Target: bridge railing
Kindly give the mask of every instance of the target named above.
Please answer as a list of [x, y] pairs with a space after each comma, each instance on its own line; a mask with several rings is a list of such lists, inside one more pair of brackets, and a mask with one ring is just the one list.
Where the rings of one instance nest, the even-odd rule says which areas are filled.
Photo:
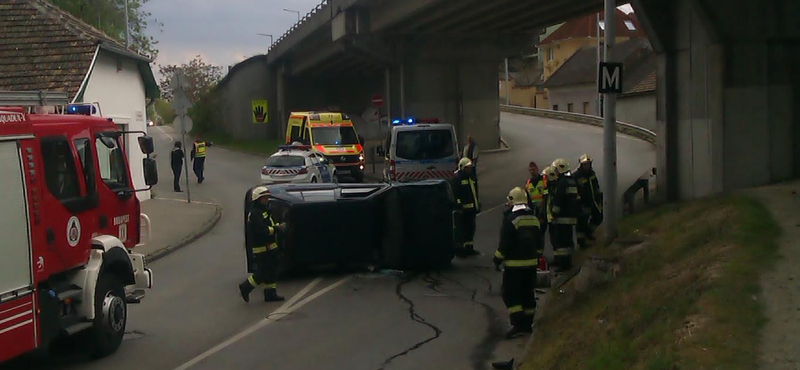
[[[501, 111], [511, 113], [556, 119], [587, 124], [600, 127], [603, 127], [603, 118], [598, 116], [589, 115], [577, 113], [525, 107], [500, 104]], [[656, 141], [656, 133], [648, 129], [634, 124], [618, 121], [617, 124], [617, 131], [621, 133], [636, 137], [655, 145]]]
[[310, 19], [310, 17], [319, 12], [324, 7], [329, 4], [330, 0], [323, 0], [296, 23], [286, 31], [268, 48], [268, 52], [270, 51], [304, 23]]

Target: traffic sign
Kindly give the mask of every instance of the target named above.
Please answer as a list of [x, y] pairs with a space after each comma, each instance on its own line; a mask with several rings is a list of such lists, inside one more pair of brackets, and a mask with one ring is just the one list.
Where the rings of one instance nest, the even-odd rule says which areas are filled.
[[623, 63], [609, 63], [601, 62], [599, 70], [598, 89], [598, 93], [611, 93], [618, 94], [622, 93], [623, 85], [622, 86], [623, 78]]
[[176, 116], [175, 121], [181, 129], [183, 134], [189, 134], [191, 131], [193, 127], [193, 122], [190, 116], [186, 115]]
[[381, 107], [383, 104], [384, 106], [384, 100], [383, 96], [379, 94], [375, 94], [372, 98], [372, 104], [376, 107]]
[[269, 105], [267, 100], [252, 100], [252, 111], [253, 123], [269, 123], [269, 114], [268, 107]]

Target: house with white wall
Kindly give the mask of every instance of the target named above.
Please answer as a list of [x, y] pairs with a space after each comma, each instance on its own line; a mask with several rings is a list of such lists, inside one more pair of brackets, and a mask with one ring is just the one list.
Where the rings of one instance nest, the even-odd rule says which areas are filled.
[[[44, 0], [0, 0], [0, 29], [5, 30], [0, 35], [0, 90], [25, 91], [35, 90], [67, 92], [73, 103], [98, 103], [101, 116], [111, 118], [122, 130], [146, 132], [147, 106], [161, 95], [150, 65], [152, 60], [129, 49], [117, 41]], [[135, 139], [137, 135], [127, 135], [126, 147], [135, 188], [145, 188], [142, 165], [143, 156]], [[137, 194], [141, 200], [150, 199], [149, 191]]]

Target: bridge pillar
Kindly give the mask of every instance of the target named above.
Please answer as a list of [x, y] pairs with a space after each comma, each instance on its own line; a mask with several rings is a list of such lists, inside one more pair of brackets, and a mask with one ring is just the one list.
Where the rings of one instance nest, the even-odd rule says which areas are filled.
[[647, 31], [658, 57], [658, 160], [660, 193], [670, 199], [685, 199], [791, 179], [800, 176], [800, 42], [800, 5], [796, 2], [727, 0], [680, 0], [668, 2], [653, 0], [637, 0], [632, 4]]

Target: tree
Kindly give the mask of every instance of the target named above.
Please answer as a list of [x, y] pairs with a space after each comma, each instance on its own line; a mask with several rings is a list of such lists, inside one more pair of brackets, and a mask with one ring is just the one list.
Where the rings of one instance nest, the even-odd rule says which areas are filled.
[[[126, 43], [125, 20], [125, 0], [50, 0], [53, 4], [100, 30], [112, 38], [124, 44]], [[156, 46], [158, 42], [152, 37], [145, 34], [151, 14], [142, 9], [143, 5], [150, 0], [128, 0], [128, 10], [130, 41], [130, 48], [142, 54], [155, 58], [158, 52]], [[154, 24], [161, 26], [155, 19]]]
[[199, 55], [198, 55], [187, 64], [179, 65], [159, 65], [159, 70], [162, 77], [160, 84], [162, 93], [162, 97], [168, 100], [172, 100], [172, 88], [171, 83], [174, 72], [179, 69], [183, 70], [188, 86], [186, 93], [192, 103], [198, 102], [207, 95], [220, 79], [222, 75], [222, 68], [205, 63]]

